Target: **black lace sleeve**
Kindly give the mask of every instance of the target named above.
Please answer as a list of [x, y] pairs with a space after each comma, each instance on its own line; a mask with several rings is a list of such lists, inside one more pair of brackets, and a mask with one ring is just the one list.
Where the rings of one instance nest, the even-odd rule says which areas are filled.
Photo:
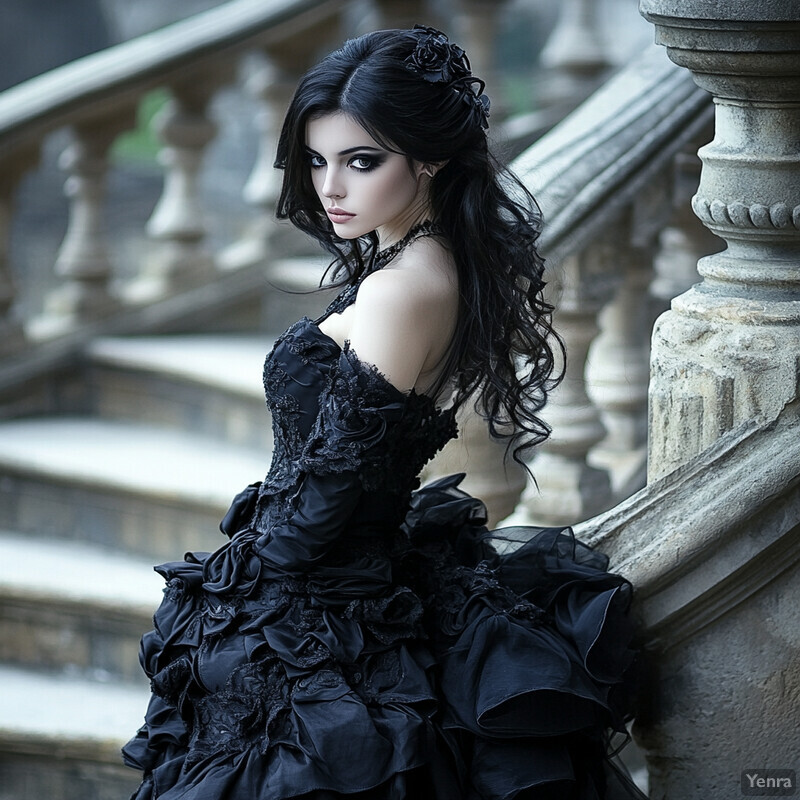
[[321, 400], [319, 414], [300, 461], [302, 472], [325, 475], [351, 471], [357, 474], [362, 487], [369, 491], [383, 490], [401, 494], [416, 488], [418, 475], [424, 465], [455, 433], [455, 424], [451, 413], [439, 411], [431, 399], [413, 392], [406, 394], [397, 389], [374, 367], [367, 365], [346, 345], [340, 356], [337, 367], [331, 373], [328, 387]]

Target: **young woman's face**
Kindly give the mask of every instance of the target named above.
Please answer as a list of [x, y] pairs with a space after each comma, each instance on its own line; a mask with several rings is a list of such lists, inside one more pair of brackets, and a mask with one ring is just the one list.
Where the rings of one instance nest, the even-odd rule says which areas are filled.
[[353, 118], [341, 111], [310, 119], [306, 128], [306, 149], [314, 188], [333, 225], [336, 235], [345, 239], [353, 239], [373, 231], [377, 232], [382, 247], [402, 238], [410, 227], [427, 216], [427, 176], [423, 171], [423, 165], [409, 162], [406, 156], [387, 150], [374, 140]]

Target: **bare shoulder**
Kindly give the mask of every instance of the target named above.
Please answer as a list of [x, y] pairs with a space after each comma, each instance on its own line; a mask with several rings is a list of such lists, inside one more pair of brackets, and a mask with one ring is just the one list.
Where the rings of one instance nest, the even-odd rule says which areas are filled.
[[413, 315], [428, 314], [437, 310], [443, 313], [448, 312], [453, 304], [457, 305], [458, 284], [455, 264], [451, 254], [443, 244], [432, 237], [421, 237], [410, 244], [396, 260], [383, 269], [367, 277], [361, 285], [357, 303], [375, 309], [391, 306], [393, 312]]
[[359, 287], [348, 335], [352, 346], [361, 359], [376, 366], [397, 388], [406, 389], [413, 387], [424, 390], [431, 382], [431, 378], [448, 347], [455, 328], [458, 311], [458, 286], [455, 266], [449, 253], [440, 243], [424, 238], [411, 243], [390, 265], [368, 276]]

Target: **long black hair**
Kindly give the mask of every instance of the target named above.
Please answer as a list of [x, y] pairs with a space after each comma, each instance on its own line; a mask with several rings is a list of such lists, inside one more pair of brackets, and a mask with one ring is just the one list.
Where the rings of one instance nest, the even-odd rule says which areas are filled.
[[422, 163], [441, 165], [430, 184], [430, 215], [441, 231], [457, 267], [460, 296], [458, 318], [453, 341], [433, 395], [452, 379], [455, 383], [455, 406], [474, 396], [477, 410], [488, 420], [492, 435], [509, 438], [518, 462], [524, 451], [547, 438], [551, 430], [538, 414], [561, 375], [556, 373], [552, 345], [564, 349], [550, 325], [552, 308], [543, 298], [543, 261], [535, 246], [541, 227], [541, 214], [530, 192], [490, 154], [485, 130], [488, 102], [482, 91], [484, 83], [472, 75], [464, 52], [437, 30], [418, 27], [412, 30], [379, 30], [348, 41], [307, 73], [301, 81], [290, 104], [279, 139], [276, 166], [285, 170], [276, 214], [314, 237], [333, 255], [332, 279], [353, 284], [370, 268], [379, 244], [374, 232], [353, 241], [337, 237], [313, 187], [306, 148], [306, 124], [311, 119], [327, 113], [344, 112], [353, 118], [382, 146]]

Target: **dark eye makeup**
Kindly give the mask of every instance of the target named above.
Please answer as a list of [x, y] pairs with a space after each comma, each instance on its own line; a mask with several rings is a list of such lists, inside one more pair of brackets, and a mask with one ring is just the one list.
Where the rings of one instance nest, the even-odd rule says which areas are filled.
[[[370, 154], [368, 155], [356, 155], [350, 158], [347, 165], [360, 172], [370, 172], [380, 166], [384, 162], [385, 157]], [[325, 159], [317, 153], [311, 151], [307, 151], [307, 158], [312, 169], [320, 168], [326, 165]]]

